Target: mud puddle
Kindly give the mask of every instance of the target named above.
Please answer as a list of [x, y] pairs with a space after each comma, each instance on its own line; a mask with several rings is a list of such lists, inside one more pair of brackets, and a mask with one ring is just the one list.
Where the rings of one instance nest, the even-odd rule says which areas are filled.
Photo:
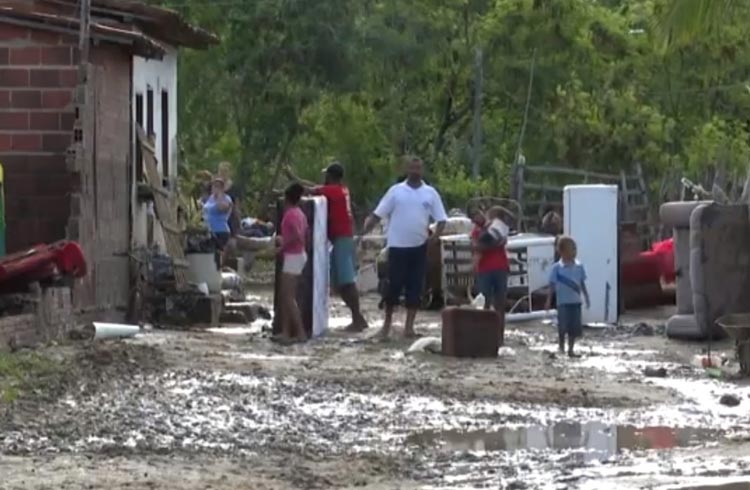
[[[683, 450], [689, 452], [724, 442], [722, 434], [711, 429], [700, 428], [646, 427], [607, 424], [594, 421], [584, 423], [565, 421], [547, 425], [536, 425], [488, 431], [425, 431], [408, 437], [406, 442], [425, 451], [434, 450], [423, 478], [432, 481], [432, 489], [506, 488], [521, 489], [592, 489], [611, 488], [616, 489], [645, 488], [641, 480], [632, 485], [621, 477], [635, 474], [652, 483], [656, 480], [675, 481], [676, 465], [692, 466], [679, 451]], [[711, 463], [701, 460], [707, 467], [695, 466], [696, 474], [712, 471], [739, 472], [742, 468], [720, 461]], [[658, 488], [649, 484], [648, 488]]]
[[702, 485], [698, 486], [680, 487], [674, 487], [671, 489], [664, 489], [667, 490], [750, 490], [750, 481], [745, 482], [739, 482], [720, 484]]
[[445, 451], [458, 452], [468, 451], [479, 452], [537, 450], [562, 450], [581, 449], [586, 462], [605, 462], [627, 451], [656, 450], [694, 446], [716, 441], [721, 436], [717, 432], [709, 429], [687, 428], [618, 426], [594, 422], [579, 423], [565, 421], [546, 426], [536, 425], [517, 428], [508, 427], [493, 431], [428, 431], [414, 434], [406, 438], [406, 443], [422, 447], [435, 446]]

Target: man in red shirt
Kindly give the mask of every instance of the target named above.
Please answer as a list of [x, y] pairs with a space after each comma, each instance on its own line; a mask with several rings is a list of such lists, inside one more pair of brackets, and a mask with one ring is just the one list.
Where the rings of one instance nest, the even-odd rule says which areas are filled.
[[[328, 204], [328, 237], [333, 247], [330, 259], [331, 263], [331, 278], [334, 286], [344, 302], [350, 309], [352, 313], [352, 324], [347, 327], [346, 331], [359, 332], [368, 328], [367, 322], [361, 312], [358, 290], [356, 284], [356, 250], [353, 229], [353, 218], [349, 190], [344, 184], [344, 169], [340, 163], [334, 162], [324, 170], [325, 183], [321, 186], [316, 186], [308, 182], [302, 182], [311, 194], [324, 196]], [[295, 180], [299, 180], [290, 172], [290, 176]]]
[[486, 216], [478, 211], [474, 219], [475, 227], [471, 235], [474, 248], [477, 258], [475, 271], [476, 275], [475, 283], [479, 292], [485, 296], [485, 309], [493, 307], [501, 318], [501, 322], [504, 326], [505, 314], [505, 307], [509, 269], [509, 262], [505, 248], [506, 242], [505, 238], [490, 246], [480, 242], [479, 238], [490, 223]]

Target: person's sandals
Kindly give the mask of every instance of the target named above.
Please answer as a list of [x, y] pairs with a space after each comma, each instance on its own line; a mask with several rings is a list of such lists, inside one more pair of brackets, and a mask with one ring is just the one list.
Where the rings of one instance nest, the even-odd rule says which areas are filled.
[[364, 331], [370, 327], [366, 324], [361, 324], [353, 323], [344, 328], [344, 331], [350, 333], [360, 333]]

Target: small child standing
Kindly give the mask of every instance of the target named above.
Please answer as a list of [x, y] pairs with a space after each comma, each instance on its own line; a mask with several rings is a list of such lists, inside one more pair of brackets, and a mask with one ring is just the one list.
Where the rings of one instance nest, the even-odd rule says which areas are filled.
[[478, 212], [474, 217], [475, 227], [471, 234], [474, 252], [475, 282], [477, 292], [482, 294], [485, 298], [485, 309], [494, 308], [500, 317], [502, 329], [504, 325], [505, 313], [505, 305], [507, 294], [507, 284], [509, 272], [509, 262], [506, 250], [506, 245], [508, 232], [505, 224], [501, 222], [506, 229], [497, 239], [483, 240], [492, 226], [494, 221], [500, 221], [502, 213], [502, 208], [492, 208], [485, 214]]
[[558, 239], [557, 247], [561, 259], [553, 265], [550, 275], [550, 288], [545, 309], [551, 309], [553, 291], [556, 299], [559, 339], [559, 349], [561, 353], [565, 352], [566, 335], [567, 336], [568, 356], [572, 358], [579, 357], [574, 351], [575, 340], [582, 335], [582, 296], [585, 301], [586, 308], [590, 307], [589, 295], [585, 285], [586, 275], [583, 265], [576, 260], [577, 252], [577, 245], [573, 239], [564, 235]]

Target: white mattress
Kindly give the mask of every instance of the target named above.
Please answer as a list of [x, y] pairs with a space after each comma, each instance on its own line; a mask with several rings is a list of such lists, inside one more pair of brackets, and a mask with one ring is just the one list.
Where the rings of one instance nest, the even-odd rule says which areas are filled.
[[312, 233], [312, 246], [313, 252], [312, 257], [313, 273], [313, 337], [322, 336], [328, 328], [329, 304], [329, 247], [327, 235], [327, 200], [323, 197], [312, 197], [315, 206], [314, 221], [311, 225]]

